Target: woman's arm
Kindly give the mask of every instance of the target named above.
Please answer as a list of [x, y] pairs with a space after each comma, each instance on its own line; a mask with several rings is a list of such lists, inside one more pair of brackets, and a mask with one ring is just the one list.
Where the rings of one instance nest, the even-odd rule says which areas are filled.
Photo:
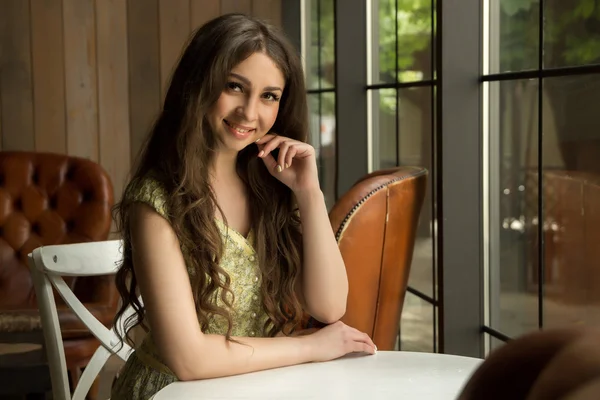
[[[304, 256], [302, 278], [299, 283], [298, 291], [309, 314], [321, 322], [329, 324], [339, 320], [345, 314], [348, 291], [348, 282], [345, 266], [331, 227], [323, 195], [319, 184], [315, 150], [309, 144], [274, 134], [267, 134], [256, 142], [260, 151], [258, 155], [262, 159], [270, 173], [294, 192], [299, 206], [303, 237]], [[277, 161], [271, 153], [276, 148], [280, 149]]]
[[177, 236], [168, 222], [148, 206], [140, 203], [135, 205], [131, 218], [131, 231], [134, 269], [144, 303], [147, 319], [159, 354], [180, 381], [232, 375], [314, 361], [322, 361], [339, 357], [351, 352], [359, 351], [373, 353], [374, 345], [367, 335], [340, 323], [304, 337], [251, 338], [237, 338], [243, 345], [226, 341], [225, 336], [205, 334], [201, 331], [197, 317], [189, 278]]
[[302, 225], [304, 256], [302, 276], [302, 293], [308, 313], [316, 319], [324, 323], [330, 324], [342, 318], [345, 313], [348, 293], [348, 280], [345, 265], [331, 227], [323, 193], [318, 187], [296, 192]]

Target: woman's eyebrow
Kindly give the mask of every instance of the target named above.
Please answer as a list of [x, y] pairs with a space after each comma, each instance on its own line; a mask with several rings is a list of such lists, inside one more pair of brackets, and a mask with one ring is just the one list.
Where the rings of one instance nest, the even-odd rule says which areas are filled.
[[[230, 75], [238, 79], [248, 86], [252, 86], [250, 80], [243, 76], [232, 72], [231, 71]], [[265, 91], [283, 91], [280, 87], [274, 86], [268, 86], [262, 89]]]

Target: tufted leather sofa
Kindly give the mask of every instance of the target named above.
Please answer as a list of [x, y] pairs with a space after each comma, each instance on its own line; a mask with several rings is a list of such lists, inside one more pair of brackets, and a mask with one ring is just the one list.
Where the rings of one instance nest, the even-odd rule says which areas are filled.
[[[398, 168], [376, 171], [364, 177], [339, 199], [328, 214], [346, 266], [349, 283], [349, 291], [346, 315], [342, 318], [343, 322], [370, 335], [380, 350], [394, 350], [399, 332], [399, 322], [407, 286], [416, 234], [420, 213], [424, 200], [428, 172], [425, 168], [409, 167]], [[319, 325], [314, 321], [310, 321], [306, 326]]]
[[[106, 172], [97, 164], [89, 160], [61, 155], [25, 152], [0, 152], [0, 339], [17, 342], [32, 332], [41, 332], [41, 325], [37, 309], [35, 294], [26, 260], [28, 253], [38, 246], [47, 245], [106, 240], [111, 226], [111, 208], [113, 204], [113, 191], [111, 182]], [[112, 275], [84, 278], [72, 278], [67, 281], [77, 296], [100, 321], [109, 326], [115, 313], [118, 297]], [[59, 318], [64, 341], [68, 368], [72, 373], [72, 378], [77, 380], [79, 369], [85, 366], [98, 344], [76, 317], [64, 304], [61, 299], [57, 299]]]

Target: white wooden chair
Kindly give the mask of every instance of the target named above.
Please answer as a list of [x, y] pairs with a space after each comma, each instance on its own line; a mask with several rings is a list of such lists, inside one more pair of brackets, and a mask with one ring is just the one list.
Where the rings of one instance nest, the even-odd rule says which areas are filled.
[[[108, 329], [93, 316], [82, 304], [63, 279], [62, 276], [86, 276], [115, 274], [122, 260], [121, 240], [47, 246], [36, 248], [28, 257], [40, 313], [51, 377], [53, 396], [54, 400], [84, 400], [92, 384], [110, 356], [114, 354], [126, 361], [133, 349], [126, 343], [121, 344], [115, 332], [123, 333], [123, 322], [135, 312], [130, 306], [115, 327]], [[58, 292], [65, 302], [101, 343], [86, 367], [71, 398], [62, 337], [52, 286]]]

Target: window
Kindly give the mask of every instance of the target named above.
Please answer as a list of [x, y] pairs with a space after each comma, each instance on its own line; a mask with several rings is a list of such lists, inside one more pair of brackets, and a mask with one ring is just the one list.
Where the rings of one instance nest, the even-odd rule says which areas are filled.
[[[477, 356], [509, 339], [535, 329], [580, 324], [600, 324], [600, 216], [597, 205], [600, 201], [600, 119], [595, 115], [600, 108], [600, 7], [595, 0], [464, 0], [456, 3], [431, 0], [332, 0], [334, 43], [333, 71], [325, 73], [328, 57], [323, 1], [303, 1], [311, 7], [311, 54], [307, 62], [313, 85], [310, 91], [313, 115], [323, 119], [324, 93], [335, 92], [338, 133], [335, 142], [336, 189], [343, 191], [367, 172], [395, 166], [420, 165], [430, 169], [430, 184], [422, 214], [401, 324], [399, 348]], [[321, 5], [320, 14], [314, 14], [314, 4]]]
[[310, 123], [310, 141], [317, 153], [320, 181], [325, 197], [328, 208], [332, 207], [336, 199], [336, 148], [335, 81], [335, 50], [334, 27], [334, 0], [307, 0], [302, 3], [304, 10], [304, 14], [308, 17], [306, 22], [303, 36], [306, 79], [307, 83]]
[[596, 116], [600, 106], [600, 8], [595, 1], [575, 0], [568, 2], [553, 0], [488, 1], [485, 24], [489, 40], [485, 45], [486, 62], [483, 76], [488, 114], [486, 125], [489, 146], [487, 150], [489, 170], [488, 181], [489, 228], [486, 233], [489, 238], [489, 316], [485, 329], [494, 339], [492, 348], [506, 339], [540, 328], [564, 327], [574, 325], [597, 325], [600, 320], [600, 251], [597, 244], [600, 240], [600, 119]]
[[421, 166], [427, 168], [430, 173], [428, 189], [420, 220], [409, 280], [409, 290], [406, 295], [400, 325], [399, 348], [403, 350], [436, 352], [437, 348], [437, 308], [436, 265], [434, 254], [434, 241], [432, 212], [434, 203], [433, 186], [435, 173], [433, 163], [435, 72], [434, 58], [435, 34], [435, 6], [432, 0], [371, 0], [370, 5], [370, 20], [368, 24], [368, 39], [370, 50], [367, 59], [367, 92], [370, 116], [370, 170], [376, 170], [399, 166]]

